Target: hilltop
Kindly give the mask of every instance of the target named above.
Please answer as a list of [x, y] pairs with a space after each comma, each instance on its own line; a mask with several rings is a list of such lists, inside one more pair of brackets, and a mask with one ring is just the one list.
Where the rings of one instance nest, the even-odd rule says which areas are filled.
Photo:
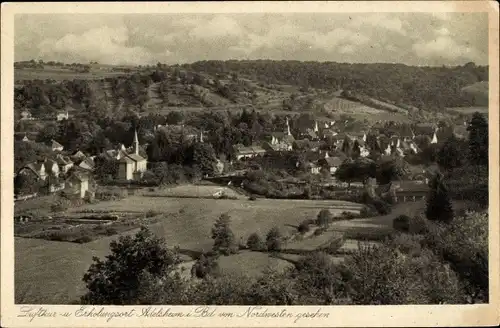
[[182, 65], [169, 66], [161, 64], [143, 67], [119, 67], [93, 63], [89, 65], [75, 64], [23, 62], [15, 64], [16, 94], [15, 108], [19, 111], [28, 108], [40, 116], [62, 110], [93, 113], [111, 117], [130, 114], [130, 112], [164, 114], [174, 110], [189, 111], [211, 110], [240, 111], [244, 108], [280, 114], [293, 114], [309, 112], [319, 116], [334, 118], [344, 115], [364, 119], [406, 121], [425, 112], [435, 112], [445, 108], [487, 106], [487, 67], [470, 64], [454, 67], [415, 67], [398, 64], [356, 64], [258, 60], [254, 61], [205, 61]]

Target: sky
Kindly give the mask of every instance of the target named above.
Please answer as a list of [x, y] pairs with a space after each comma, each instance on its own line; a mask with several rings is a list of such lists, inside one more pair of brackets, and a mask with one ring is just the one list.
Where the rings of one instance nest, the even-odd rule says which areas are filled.
[[83, 63], [94, 61], [104, 64], [155, 64], [159, 62], [169, 64], [189, 63], [202, 60], [258, 59], [347, 62], [352, 63], [398, 63], [429, 66], [460, 65], [471, 62], [481, 65], [488, 64], [488, 25], [487, 14], [481, 13], [341, 13], [265, 14], [261, 13], [241, 14], [84, 14], [28, 14], [16, 15], [14, 25], [15, 40], [14, 55], [16, 61], [36, 59]]

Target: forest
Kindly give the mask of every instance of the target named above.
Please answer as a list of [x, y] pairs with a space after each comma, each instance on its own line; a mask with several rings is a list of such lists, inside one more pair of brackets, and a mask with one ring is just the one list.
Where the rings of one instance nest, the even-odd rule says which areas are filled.
[[409, 66], [402, 64], [359, 64], [323, 62], [277, 61], [268, 60], [244, 61], [229, 60], [231, 61], [202, 61], [184, 65], [185, 69], [212, 74], [233, 73], [270, 84], [279, 83], [303, 87], [311, 87], [320, 89], [341, 90], [346, 90], [381, 100], [405, 105], [409, 105], [426, 110], [432, 110], [453, 107], [480, 105], [474, 103], [474, 98], [462, 92], [462, 88], [477, 82], [488, 81], [488, 67], [468, 63], [462, 66], [450, 67], [425, 67]]

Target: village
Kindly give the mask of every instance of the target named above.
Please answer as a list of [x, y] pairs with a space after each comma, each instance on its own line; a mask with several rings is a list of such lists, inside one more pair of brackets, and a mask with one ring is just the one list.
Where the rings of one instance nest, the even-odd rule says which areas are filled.
[[[235, 159], [225, 163], [216, 157], [213, 162], [214, 166], [213, 175], [207, 178], [226, 176], [243, 175], [247, 170], [232, 170], [227, 168], [254, 161], [258, 159], [290, 152], [308, 154], [308, 160], [304, 164], [310, 174], [317, 175], [326, 172], [330, 175], [329, 183], [348, 186], [335, 178], [335, 173], [340, 166], [354, 157], [370, 159], [370, 154], [377, 151], [386, 158], [397, 157], [403, 158], [407, 155], [418, 155], [421, 150], [415, 139], [429, 138], [428, 146], [441, 144], [451, 136], [461, 139], [465, 139], [467, 132], [467, 122], [452, 128], [446, 127], [441, 129], [435, 124], [416, 124], [412, 127], [408, 125], [393, 129], [393, 135], [380, 135], [378, 128], [383, 129], [384, 125], [376, 123], [366, 130], [344, 132], [346, 122], [326, 121], [314, 121], [311, 126], [298, 129], [295, 135], [291, 133], [289, 118], [287, 117], [283, 131], [274, 131], [260, 142], [247, 146], [240, 144], [233, 145]], [[91, 198], [95, 188], [90, 181], [94, 181], [93, 174], [96, 168], [96, 159], [100, 158], [117, 161], [118, 167], [114, 180], [125, 187], [130, 183], [141, 181], [144, 174], [154, 163], [148, 162], [145, 145], [140, 144], [137, 131], [135, 129], [133, 143], [129, 145], [120, 144], [116, 149], [108, 149], [98, 154], [85, 154], [81, 151], [69, 152], [56, 140], [51, 140], [46, 144], [52, 152], [52, 156], [42, 158], [35, 162], [27, 163], [18, 170], [15, 175], [32, 176], [25, 181], [36, 181], [38, 189], [29, 188], [29, 193], [19, 188], [16, 194], [16, 200], [22, 200], [46, 193], [55, 193], [60, 192], [82, 198]], [[427, 190], [425, 187], [431, 174], [424, 169], [418, 174], [414, 174], [405, 181], [399, 182], [398, 190], [402, 192], [401, 199], [414, 199], [414, 195], [421, 199]], [[195, 143], [205, 143], [203, 131], [181, 125], [166, 125], [156, 125], [151, 133], [158, 133], [162, 130], [169, 131], [190, 131], [183, 136]], [[70, 120], [69, 113], [58, 113], [55, 121]], [[21, 120], [35, 120], [26, 109], [22, 114]], [[36, 143], [24, 134], [21, 142]], [[332, 143], [331, 150], [325, 150], [324, 143]], [[366, 141], [369, 136], [374, 138], [370, 144]], [[295, 166], [302, 164], [296, 161]]]

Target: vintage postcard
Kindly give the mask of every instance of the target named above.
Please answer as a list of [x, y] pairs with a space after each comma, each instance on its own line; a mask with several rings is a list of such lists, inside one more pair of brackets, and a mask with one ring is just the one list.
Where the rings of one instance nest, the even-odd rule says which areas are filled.
[[493, 326], [499, 324], [499, 116], [498, 111], [499, 5], [492, 1], [338, 2], [249, 2], [2, 3], [1, 212], [1, 327], [356, 327]]

